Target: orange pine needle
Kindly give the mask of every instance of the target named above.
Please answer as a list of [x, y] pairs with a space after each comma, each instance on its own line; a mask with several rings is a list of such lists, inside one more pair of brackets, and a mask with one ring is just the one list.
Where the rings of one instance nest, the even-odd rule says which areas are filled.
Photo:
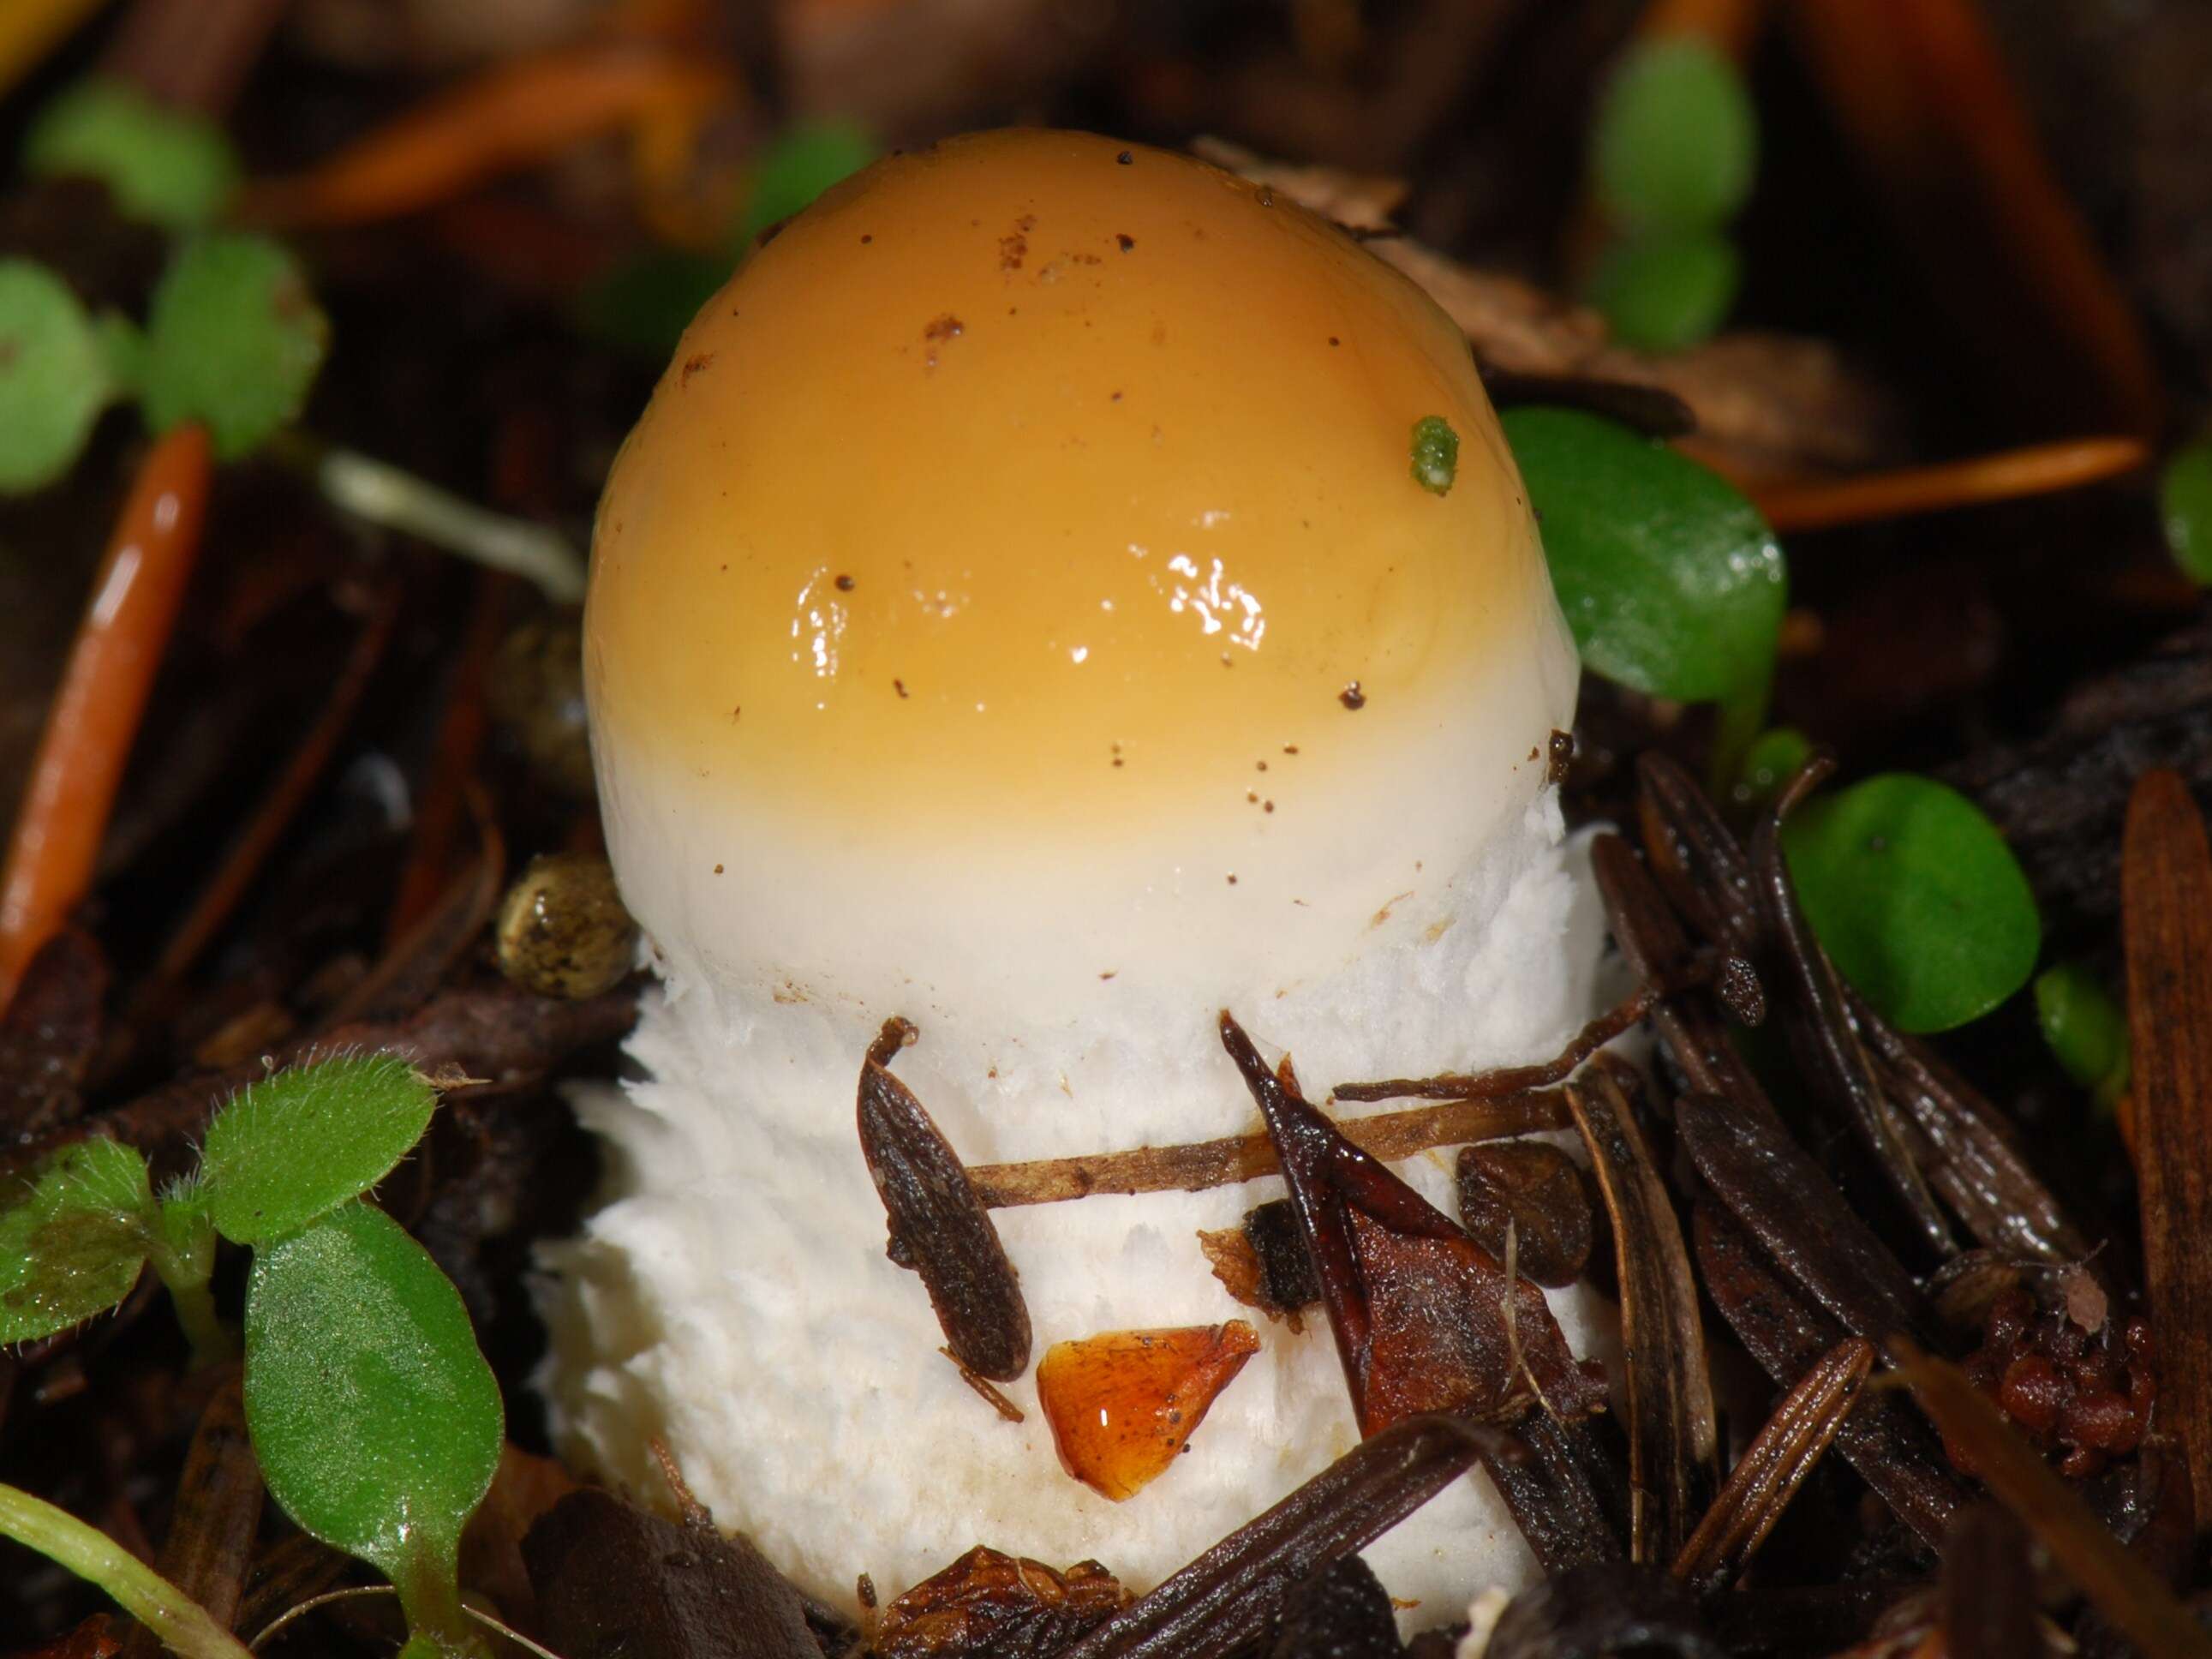
[[204, 428], [186, 423], [161, 437], [145, 459], [118, 518], [46, 724], [16, 823], [0, 889], [0, 1007], [6, 1006], [29, 959], [61, 927], [88, 891], [118, 787], [198, 553], [211, 471], [210, 447]]
[[2030, 447], [1943, 464], [1875, 473], [1829, 482], [1759, 486], [1750, 492], [1771, 526], [1782, 532], [1817, 530], [2047, 494], [2078, 488], [2136, 471], [2151, 459], [2148, 446], [2130, 437], [2093, 437]]
[[1895, 216], [1953, 312], [1978, 337], [1984, 351], [2049, 411], [2149, 436], [2159, 429], [2164, 393], [2143, 329], [2080, 212], [2057, 178], [1980, 9], [1972, 0], [1801, 0], [1789, 12], [1832, 114], [1865, 165], [1877, 197]]
[[416, 107], [301, 175], [258, 184], [247, 193], [245, 215], [264, 224], [294, 228], [358, 223], [411, 213], [453, 198], [501, 174], [544, 161], [589, 138], [702, 108], [732, 95], [735, 82], [722, 69], [656, 48], [617, 43], [558, 49], [501, 65]]
[[1652, 0], [1638, 21], [1638, 33], [1648, 39], [1685, 34], [1702, 35], [1721, 52], [1741, 64], [1757, 37], [1767, 9], [1766, 0]]

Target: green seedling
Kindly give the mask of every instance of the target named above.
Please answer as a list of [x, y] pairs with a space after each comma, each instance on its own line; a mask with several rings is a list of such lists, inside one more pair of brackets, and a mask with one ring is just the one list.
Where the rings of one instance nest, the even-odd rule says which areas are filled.
[[2064, 963], [2049, 969], [2035, 978], [2034, 992], [2039, 1026], [2051, 1052], [2070, 1079], [2092, 1093], [2100, 1106], [2111, 1109], [2127, 1088], [2130, 1075], [2130, 1043], [2126, 1012], [2098, 976], [2081, 963]]
[[2202, 438], [2178, 450], [2168, 460], [2160, 476], [2160, 505], [2162, 522], [2169, 550], [2179, 568], [2198, 585], [2212, 585], [2212, 438]]
[[436, 1104], [435, 1089], [412, 1066], [390, 1055], [341, 1056], [278, 1073], [235, 1095], [212, 1119], [198, 1171], [157, 1198], [142, 1154], [120, 1142], [94, 1139], [66, 1149], [28, 1181], [0, 1215], [0, 1341], [21, 1342], [64, 1330], [118, 1304], [149, 1261], [169, 1291], [200, 1358], [227, 1357], [233, 1346], [215, 1317], [208, 1287], [218, 1237], [253, 1246], [295, 1231], [373, 1188], [421, 1139]]
[[40, 1553], [79, 1577], [101, 1589], [180, 1659], [248, 1659], [249, 1650], [188, 1595], [104, 1534], [37, 1497], [12, 1486], [0, 1485], [0, 1534]]
[[329, 327], [297, 263], [282, 245], [258, 236], [210, 233], [181, 243], [152, 296], [141, 397], [147, 422], [158, 432], [190, 419], [206, 423], [218, 459], [233, 460], [251, 453], [298, 416], [327, 352]]
[[1554, 587], [1586, 666], [1618, 684], [1653, 696], [1719, 705], [1721, 728], [1714, 755], [1715, 776], [1730, 781], [1764, 717], [1788, 590], [1782, 550], [1756, 507], [1717, 474], [1624, 426], [1578, 410], [1530, 406], [1508, 410], [1502, 421], [1539, 521]]
[[91, 178], [103, 184], [118, 210], [127, 216], [179, 231], [204, 226], [220, 216], [234, 195], [242, 174], [237, 157], [225, 134], [213, 123], [162, 106], [125, 82], [94, 76], [65, 89], [40, 111], [25, 138], [22, 165], [32, 176]]
[[1739, 285], [1739, 259], [1725, 228], [1747, 198], [1756, 170], [1758, 138], [1755, 107], [1736, 66], [1713, 45], [1690, 36], [1673, 36], [1643, 42], [1625, 55], [1601, 95], [1591, 142], [1592, 195], [1613, 237], [1590, 271], [1584, 294], [1625, 343], [1650, 351], [1678, 350], [1704, 341], [1724, 321]]
[[457, 1291], [418, 1243], [377, 1209], [351, 1201], [306, 1229], [257, 1249], [247, 1293], [244, 1397], [248, 1425], [270, 1494], [307, 1532], [376, 1566], [397, 1588], [416, 1643], [441, 1656], [477, 1652], [480, 1643], [467, 1627], [457, 1584], [460, 1532], [491, 1484], [504, 1435], [501, 1399]]
[[111, 349], [111, 337], [59, 276], [28, 259], [0, 258], [0, 493], [21, 493], [42, 488], [65, 475], [86, 445], [98, 416], [119, 391], [118, 370], [127, 366], [127, 354]]
[[659, 250], [625, 262], [583, 294], [579, 301], [579, 322], [593, 336], [656, 362], [665, 361], [691, 320], [750, 252], [761, 232], [805, 209], [826, 190], [876, 159], [882, 149], [866, 131], [848, 122], [796, 123], [763, 148], [753, 170], [744, 208], [732, 226], [725, 250], [718, 254]]
[[1810, 759], [1814, 751], [1812, 742], [1802, 732], [1791, 727], [1777, 727], [1762, 733], [1750, 746], [1744, 757], [1735, 785], [1729, 793], [1730, 802], [1738, 807], [1753, 808], [1765, 806]]
[[1736, 67], [1714, 45], [1692, 36], [1675, 35], [1644, 41], [1625, 54], [1601, 94], [1592, 137], [1591, 165], [1597, 205], [1613, 224], [1625, 231], [1705, 229], [1723, 224], [1741, 210], [1748, 196], [1757, 167], [1758, 136], [1754, 106]]
[[1716, 332], [1732, 307], [1740, 281], [1740, 261], [1735, 245], [1723, 231], [1639, 232], [1615, 241], [1599, 257], [1585, 289], [1585, 298], [1605, 315], [1614, 337], [1626, 345], [1652, 352], [1677, 351], [1700, 343]]
[[[150, 1261], [162, 1279], [203, 1361], [234, 1351], [208, 1290], [219, 1238], [254, 1249], [246, 1314], [244, 1391], [248, 1423], [270, 1493], [307, 1532], [374, 1565], [391, 1578], [425, 1653], [479, 1653], [459, 1601], [457, 1553], [460, 1529], [489, 1486], [504, 1435], [501, 1401], [456, 1291], [417, 1243], [362, 1199], [421, 1139], [437, 1103], [434, 1085], [405, 1060], [374, 1054], [337, 1057], [278, 1073], [239, 1093], [214, 1115], [195, 1173], [157, 1198], [138, 1152], [112, 1140], [84, 1141], [52, 1159], [0, 1212], [0, 1340], [22, 1341], [68, 1328], [119, 1303]], [[139, 1607], [106, 1577], [87, 1571], [137, 1613]], [[82, 1552], [55, 1558], [81, 1571]]]
[[1936, 1033], [1980, 1018], [2021, 988], [2033, 969], [2040, 945], [2040, 920], [2028, 882], [2000, 833], [1976, 806], [1956, 791], [1929, 778], [1901, 773], [1878, 775], [1802, 805], [1783, 826], [1783, 848], [1805, 914], [1836, 968], [1887, 1020], [1909, 1033]]

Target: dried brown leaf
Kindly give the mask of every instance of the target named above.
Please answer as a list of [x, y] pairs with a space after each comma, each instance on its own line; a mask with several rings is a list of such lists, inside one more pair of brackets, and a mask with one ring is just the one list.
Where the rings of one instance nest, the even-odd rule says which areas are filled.
[[1546, 1140], [1517, 1140], [1467, 1146], [1458, 1155], [1456, 1181], [1462, 1224], [1480, 1246], [1503, 1260], [1510, 1229], [1518, 1270], [1546, 1288], [1561, 1288], [1577, 1281], [1589, 1260], [1595, 1231], [1583, 1175], [1563, 1151]]
[[1258, 1103], [1276, 1145], [1363, 1431], [1371, 1434], [1405, 1416], [1442, 1409], [1506, 1419], [1526, 1408], [1532, 1387], [1552, 1412], [1572, 1417], [1603, 1408], [1604, 1386], [1576, 1362], [1540, 1290], [1525, 1279], [1509, 1279], [1500, 1263], [1375, 1158], [1356, 1146], [1267, 1066], [1240, 1027], [1224, 1012], [1220, 1020], [1222, 1039]]
[[1787, 1393], [1729, 1474], [1721, 1491], [1674, 1559], [1670, 1571], [1702, 1598], [1723, 1588], [1748, 1562], [1846, 1420], [1875, 1357], [1875, 1347], [1863, 1339], [1851, 1338], [1832, 1348]]
[[1669, 1194], [1619, 1085], [1608, 1072], [1599, 1071], [1567, 1091], [1611, 1220], [1621, 1307], [1623, 1348], [1626, 1358], [1632, 1492], [1631, 1559], [1647, 1564], [1673, 1559], [1680, 1550], [1716, 1478], [1717, 1434], [1695, 1280]]
[[2212, 1255], [2204, 1246], [2212, 1231], [2212, 854], [2202, 816], [2179, 774], [2152, 770], [2139, 780], [2130, 804], [2123, 855], [2123, 896], [2143, 1249], [2151, 1319], [2161, 1352], [2160, 1425], [2185, 1444], [2197, 1516], [2212, 1516]]
[[[1793, 1388], [1847, 1336], [1840, 1326], [1809, 1304], [1718, 1206], [1700, 1200], [1694, 1212], [1692, 1236], [1703, 1285], [1747, 1351], [1778, 1384]], [[1837, 1449], [1905, 1524], [1931, 1549], [1940, 1548], [1951, 1519], [1966, 1502], [1966, 1486], [1952, 1468], [1926, 1424], [1892, 1394], [1865, 1392], [1837, 1436]]]
[[1081, 1562], [1064, 1571], [979, 1546], [941, 1571], [903, 1593], [885, 1608], [872, 1647], [880, 1659], [1046, 1659], [1122, 1607], [1129, 1598], [1115, 1577], [1095, 1561]]
[[959, 1160], [919, 1100], [885, 1068], [889, 1059], [912, 1037], [912, 1025], [896, 1018], [888, 1022], [864, 1061], [858, 1093], [857, 1123], [863, 1155], [886, 1212], [891, 1259], [918, 1272], [950, 1347], [960, 1364], [995, 1382], [1012, 1381], [1027, 1369], [1031, 1341], [1030, 1322], [1017, 1275], [994, 1225]]

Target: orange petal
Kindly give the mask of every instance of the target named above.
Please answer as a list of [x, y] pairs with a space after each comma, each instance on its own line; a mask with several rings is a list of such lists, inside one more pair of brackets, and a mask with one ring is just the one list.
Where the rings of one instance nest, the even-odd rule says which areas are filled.
[[1241, 1320], [1214, 1326], [1115, 1332], [1053, 1345], [1036, 1372], [1038, 1397], [1066, 1472], [1112, 1501], [1133, 1496], [1167, 1468], [1223, 1389], [1232, 1381], [1260, 1346], [1251, 1327]]

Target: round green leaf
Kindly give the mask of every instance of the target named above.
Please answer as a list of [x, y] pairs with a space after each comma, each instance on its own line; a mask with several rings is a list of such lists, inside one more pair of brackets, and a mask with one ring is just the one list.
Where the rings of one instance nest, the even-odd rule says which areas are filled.
[[18, 1178], [0, 1200], [0, 1344], [25, 1341], [64, 1330], [116, 1304], [134, 1287], [147, 1255], [146, 1218], [153, 1206], [146, 1165], [136, 1149], [112, 1140], [95, 1138], [66, 1148], [29, 1180]]
[[499, 1392], [458, 1293], [425, 1251], [387, 1216], [355, 1202], [304, 1231], [256, 1250], [246, 1296], [244, 1399], [249, 1430], [271, 1495], [305, 1531], [378, 1567], [409, 1596], [430, 1582], [451, 1583], [461, 1529], [489, 1486], [501, 1450], [504, 1417]]
[[2160, 478], [2160, 503], [2166, 541], [2174, 560], [2186, 574], [2201, 585], [2212, 584], [2212, 439], [2203, 439], [2179, 449], [2169, 459]]
[[64, 475], [80, 454], [100, 412], [111, 396], [112, 381], [99, 332], [73, 292], [52, 271], [27, 259], [0, 258], [0, 494], [37, 489]]
[[199, 1201], [221, 1234], [236, 1243], [255, 1245], [294, 1231], [374, 1187], [422, 1138], [437, 1103], [429, 1082], [409, 1063], [387, 1054], [341, 1056], [278, 1073], [240, 1091], [215, 1116], [208, 1129], [200, 1169]]
[[159, 431], [193, 419], [208, 425], [217, 457], [231, 460], [249, 453], [298, 416], [325, 356], [329, 329], [295, 261], [283, 246], [263, 237], [208, 234], [181, 246], [154, 294], [141, 389], [147, 419]]
[[1802, 732], [1787, 726], [1772, 728], [1760, 734], [1750, 745], [1744, 757], [1733, 792], [1734, 799], [1744, 804], [1765, 805], [1803, 766], [1813, 752], [1813, 744]]
[[751, 189], [736, 234], [737, 250], [742, 252], [763, 230], [805, 209], [821, 193], [876, 159], [881, 149], [865, 130], [850, 122], [799, 122], [765, 145], [755, 167]]
[[2125, 1090], [2130, 1069], [2130, 1036], [2125, 1012], [2097, 976], [2080, 963], [2057, 964], [2036, 977], [2034, 988], [2038, 1017], [2044, 1037], [2063, 1070], [2076, 1085], [2092, 1091], [2100, 1101], [2109, 1105]]
[[1702, 230], [1633, 235], [1609, 246], [1593, 270], [1585, 296], [1605, 317], [1613, 335], [1624, 344], [1651, 352], [1679, 351], [1703, 342], [1718, 329], [1734, 302], [1740, 276], [1740, 262], [1734, 244], [1721, 231]]
[[33, 175], [89, 177], [101, 181], [123, 214], [173, 228], [190, 228], [206, 223], [222, 212], [238, 186], [241, 169], [228, 139], [216, 125], [160, 106], [127, 82], [96, 76], [78, 82], [58, 95], [40, 112], [27, 137], [24, 167]]
[[1683, 701], [1737, 700], [1768, 681], [1786, 599], [1786, 574], [1781, 550], [1754, 507], [1717, 474], [1623, 426], [1577, 410], [1528, 406], [1507, 411], [1502, 422], [1539, 520], [1554, 588], [1585, 664], [1607, 678], [1644, 693]]
[[1887, 1019], [1908, 1032], [1930, 1033], [1957, 1026], [1985, 1013], [2021, 988], [2033, 970], [2040, 943], [2039, 917], [2029, 885], [2005, 842], [1981, 811], [1955, 790], [1923, 776], [1888, 773], [1802, 806], [1784, 826], [1783, 845], [1802, 908], [1837, 968]]
[[1757, 165], [1757, 126], [1752, 100], [1735, 64], [1703, 39], [1678, 35], [1648, 40], [1631, 49], [1613, 73], [1601, 97], [1591, 153], [1598, 205], [1616, 227], [1624, 229], [1703, 230], [1718, 227], [1740, 210], [1749, 193]]

